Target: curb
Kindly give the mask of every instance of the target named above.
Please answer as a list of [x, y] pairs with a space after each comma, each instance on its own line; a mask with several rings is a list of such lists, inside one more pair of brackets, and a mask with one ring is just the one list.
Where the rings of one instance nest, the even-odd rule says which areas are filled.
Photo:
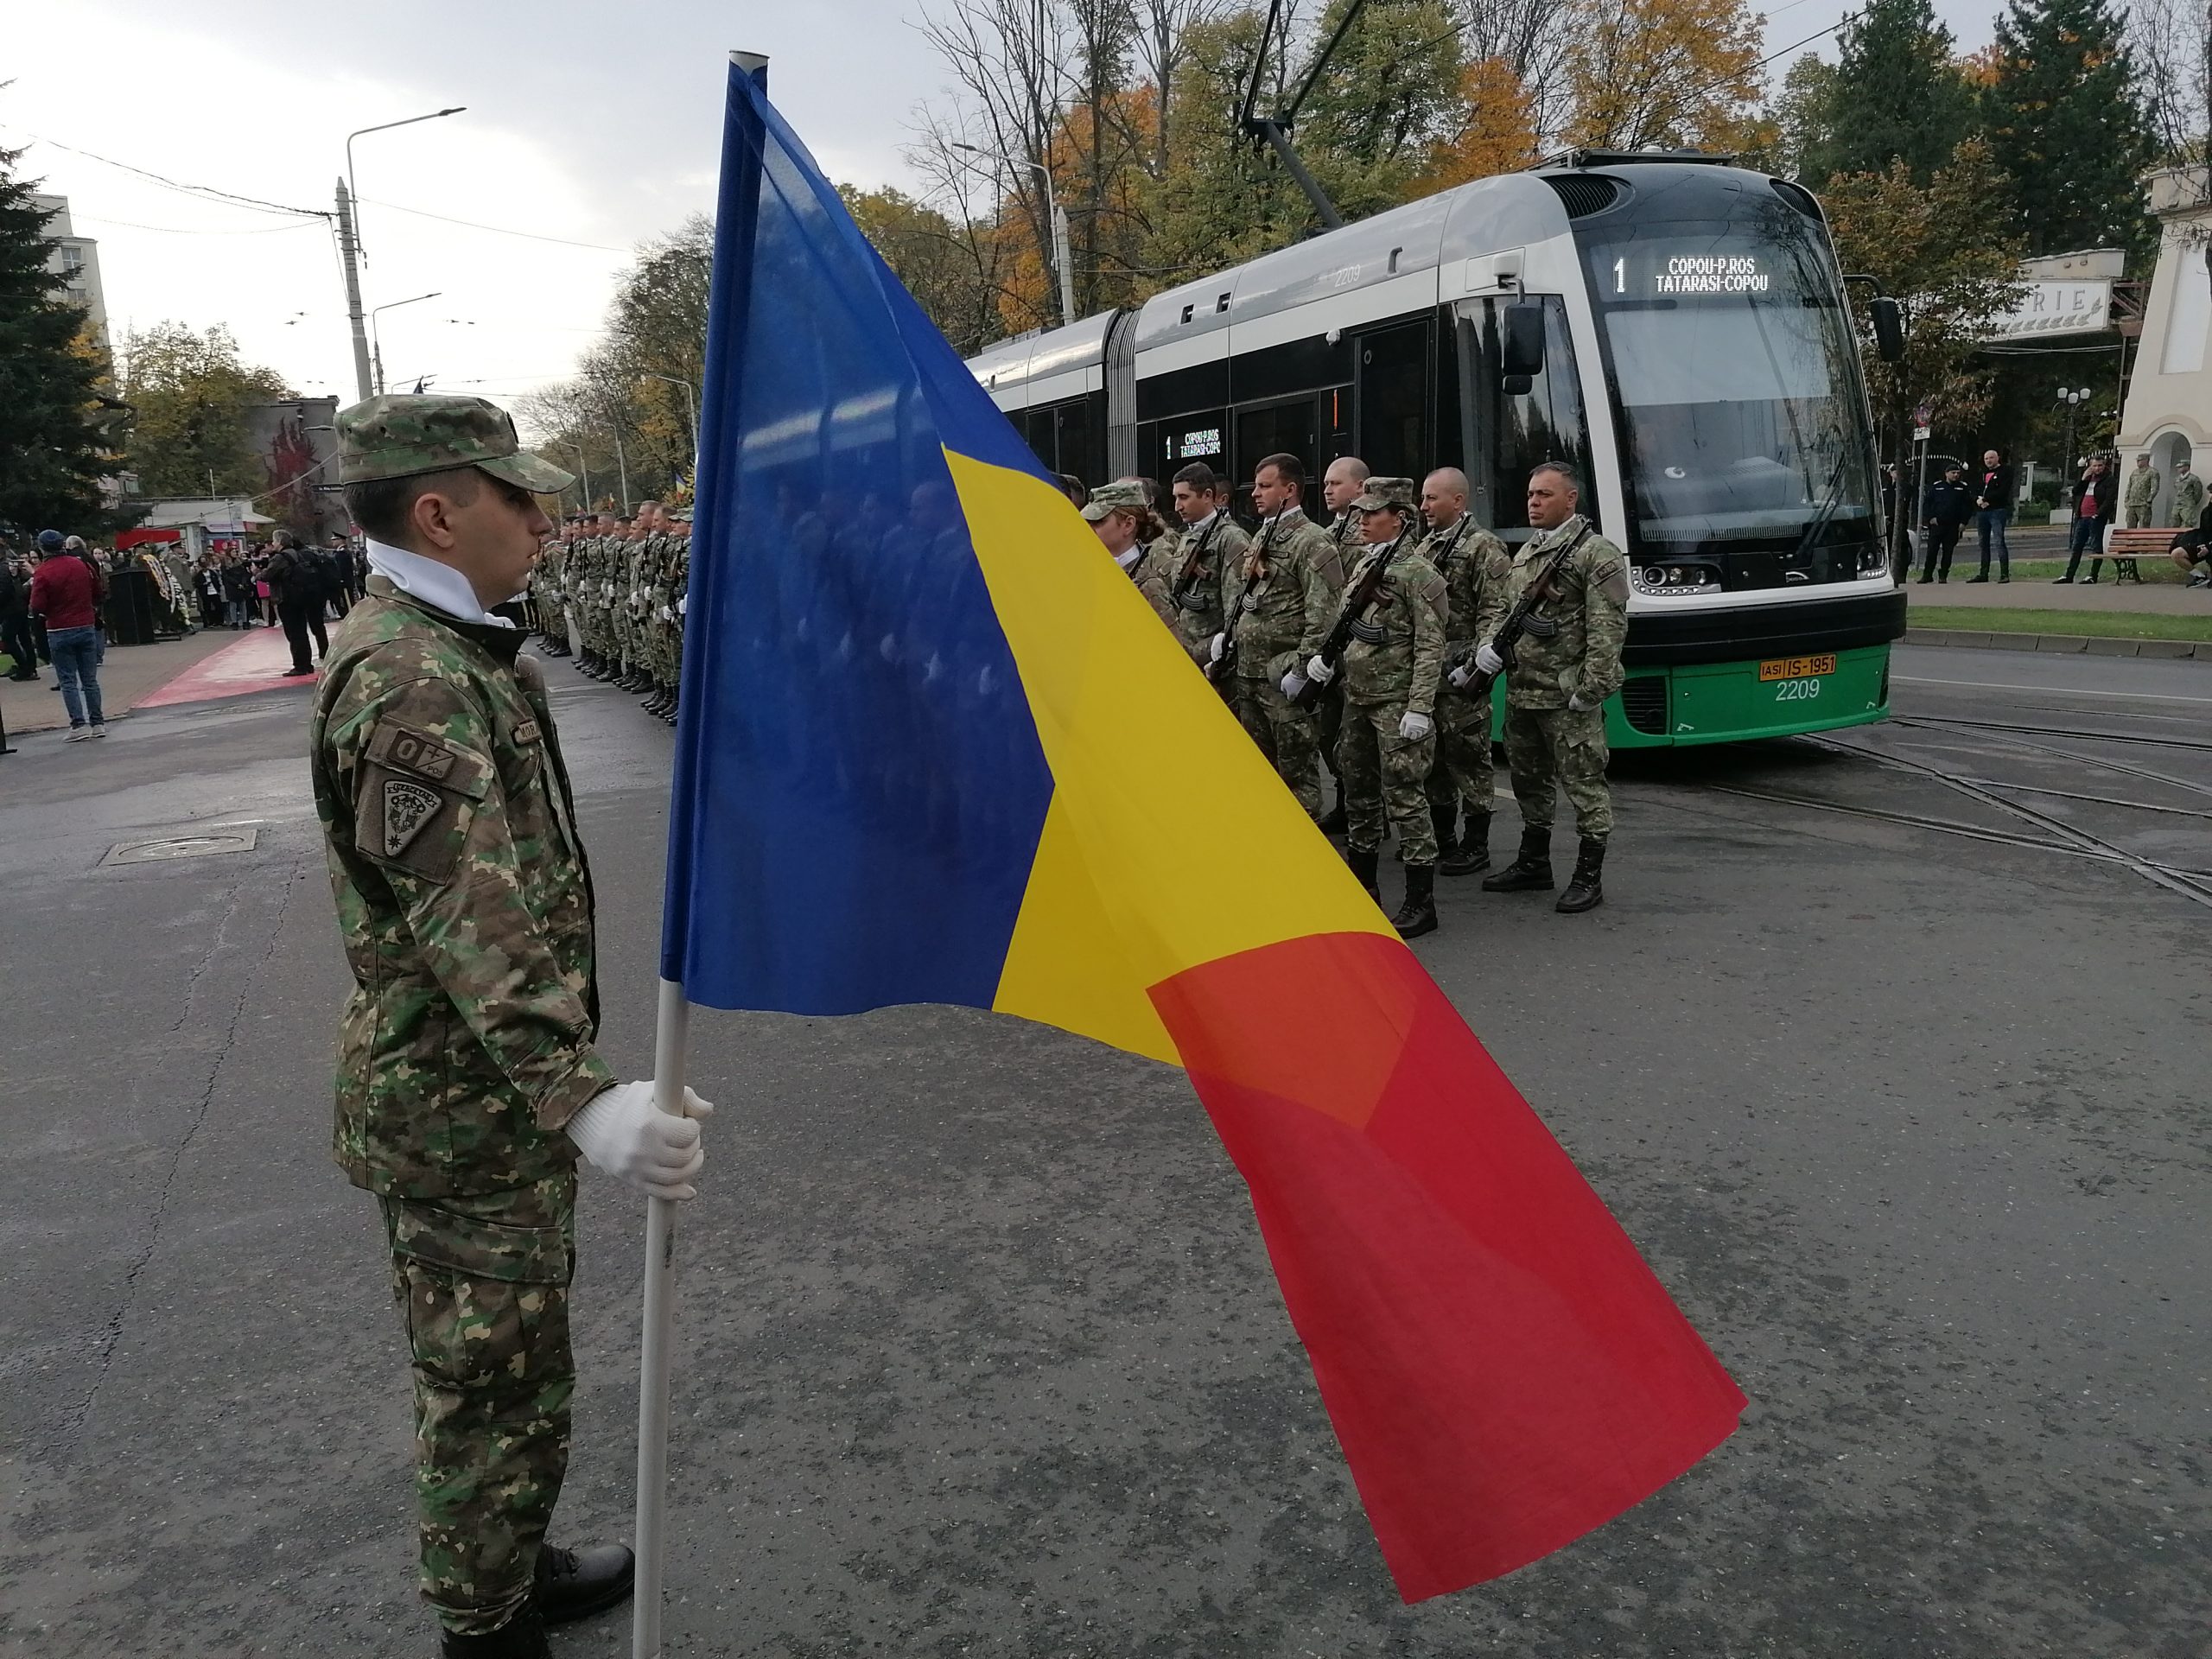
[[2098, 636], [2028, 633], [1910, 627], [1901, 642], [1907, 645], [1967, 647], [2070, 654], [2197, 661], [2212, 665], [2212, 642]]

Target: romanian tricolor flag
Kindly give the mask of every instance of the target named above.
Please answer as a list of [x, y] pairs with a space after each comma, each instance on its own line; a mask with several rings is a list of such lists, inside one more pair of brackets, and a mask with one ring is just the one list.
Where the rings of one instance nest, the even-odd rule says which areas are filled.
[[667, 902], [663, 974], [703, 1005], [829, 1015], [916, 1001], [960, 1004], [1030, 1018], [1184, 1069], [1244, 1179], [1293, 1319], [1398, 1588], [1411, 1601], [1511, 1572], [1608, 1520], [1683, 1471], [1732, 1431], [1745, 1400], [1590, 1188], [894, 275], [752, 79], [732, 68], [722, 171]]

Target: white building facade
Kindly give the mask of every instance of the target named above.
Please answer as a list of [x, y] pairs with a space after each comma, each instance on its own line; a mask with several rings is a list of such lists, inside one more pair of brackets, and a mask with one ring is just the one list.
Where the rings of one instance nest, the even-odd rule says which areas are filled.
[[2123, 473], [2133, 469], [2136, 454], [2149, 453], [2162, 480], [2152, 521], [2160, 526], [2170, 523], [2175, 464], [2187, 459], [2200, 475], [2212, 464], [2212, 364], [2207, 361], [2208, 335], [2212, 335], [2212, 269], [2208, 269], [2208, 251], [2212, 249], [2212, 175], [2199, 168], [2162, 171], [2148, 179], [2149, 205], [2161, 224], [2161, 240], [2117, 439]]
[[109, 349], [108, 323], [95, 239], [75, 235], [66, 197], [32, 194], [32, 207], [52, 213], [43, 232], [50, 247], [47, 269], [64, 277], [66, 299], [85, 308], [94, 334], [103, 349]]

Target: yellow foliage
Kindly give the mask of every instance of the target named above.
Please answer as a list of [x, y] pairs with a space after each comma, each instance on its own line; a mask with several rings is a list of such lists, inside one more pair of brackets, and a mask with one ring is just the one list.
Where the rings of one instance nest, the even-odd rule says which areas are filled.
[[1459, 92], [1465, 111], [1459, 130], [1436, 149], [1414, 186], [1415, 194], [1425, 194], [1475, 180], [1526, 168], [1538, 159], [1533, 96], [1506, 61], [1495, 56], [1471, 60], [1461, 73]]
[[1763, 92], [1758, 59], [1764, 19], [1739, 0], [1586, 0], [1578, 9], [1567, 67], [1575, 115], [1567, 129], [1570, 143], [1630, 150], [1646, 147], [1734, 149], [1747, 137], [1749, 119]]

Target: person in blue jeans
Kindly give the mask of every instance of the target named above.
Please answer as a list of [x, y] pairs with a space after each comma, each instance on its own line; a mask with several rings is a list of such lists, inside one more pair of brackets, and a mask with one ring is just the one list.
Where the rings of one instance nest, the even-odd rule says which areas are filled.
[[1988, 582], [1993, 538], [1999, 563], [2000, 582], [2009, 582], [2009, 550], [2005, 533], [2012, 508], [2015, 486], [2012, 467], [2002, 462], [2000, 452], [1993, 448], [1985, 451], [1981, 470], [1974, 483], [1980, 560], [1979, 573], [1966, 580], [1970, 582]]
[[88, 563], [65, 547], [65, 537], [51, 529], [41, 531], [36, 540], [42, 557], [31, 582], [30, 608], [45, 619], [48, 656], [56, 673], [72, 727], [67, 741], [74, 742], [106, 735], [98, 673], [104, 643], [94, 610], [99, 598], [98, 581]]

